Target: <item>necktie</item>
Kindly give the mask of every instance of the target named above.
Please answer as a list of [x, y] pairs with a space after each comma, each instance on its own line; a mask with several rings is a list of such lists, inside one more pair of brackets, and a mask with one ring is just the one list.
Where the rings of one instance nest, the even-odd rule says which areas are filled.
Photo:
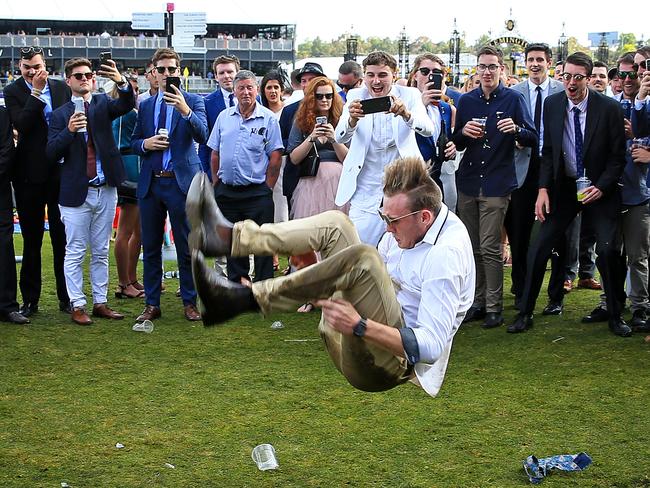
[[542, 103], [542, 98], [541, 87], [537, 85], [536, 89], [536, 96], [534, 116], [534, 123], [539, 136], [541, 129]]
[[92, 136], [91, 127], [88, 121], [89, 104], [86, 100], [84, 103], [85, 113], [87, 121], [87, 159], [86, 164], [87, 176], [90, 181], [97, 177], [97, 173], [96, 154]]
[[[156, 135], [158, 132], [161, 128], [166, 128], [167, 104], [162, 100], [156, 127]], [[158, 172], [163, 170], [163, 157], [164, 151], [160, 150], [161, 151], [155, 151], [152, 155], [152, 168], [154, 172]]]
[[584, 176], [583, 155], [583, 137], [580, 122], [580, 111], [578, 107], [574, 107], [572, 110], [574, 114], [575, 145], [576, 169], [578, 179]]
[[235, 94], [231, 93], [229, 95], [229, 107], [233, 107], [234, 105], [234, 95]]

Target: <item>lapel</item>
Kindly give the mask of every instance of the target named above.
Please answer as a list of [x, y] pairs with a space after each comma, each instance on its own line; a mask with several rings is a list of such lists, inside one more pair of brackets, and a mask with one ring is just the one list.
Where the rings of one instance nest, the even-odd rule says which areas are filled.
[[[551, 137], [553, 146], [559, 148], [559, 154], [562, 154], [562, 147], [566, 114], [566, 109], [568, 101], [565, 93], [563, 91], [562, 95], [557, 97], [556, 107], [549, 106], [548, 113], [552, 114], [552, 119], [554, 123], [550, 126], [552, 137]], [[546, 104], [549, 98], [545, 102]], [[546, 131], [546, 124], [545, 129]]]
[[597, 128], [599, 120], [599, 112], [598, 107], [599, 103], [598, 96], [595, 92], [590, 90], [587, 108], [586, 121], [583, 156], [583, 160], [586, 162], [585, 154], [590, 146], [590, 142]]

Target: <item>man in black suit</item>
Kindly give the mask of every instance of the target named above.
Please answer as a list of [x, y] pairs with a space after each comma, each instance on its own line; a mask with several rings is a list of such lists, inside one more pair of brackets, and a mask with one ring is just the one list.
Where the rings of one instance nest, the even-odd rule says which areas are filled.
[[135, 105], [134, 93], [127, 81], [118, 71], [113, 60], [104, 61], [97, 74], [110, 78], [118, 86], [119, 99], [113, 99], [105, 94], [91, 94], [94, 76], [91, 62], [84, 58], [73, 58], [65, 63], [66, 81], [72, 92], [72, 100], [52, 113], [46, 152], [49, 159], [61, 164], [61, 180], [59, 206], [66, 231], [66, 252], [64, 266], [66, 284], [72, 308], [72, 321], [80, 325], [88, 325], [92, 322], [85, 309], [87, 302], [83, 289], [83, 271], [86, 249], [90, 248], [90, 260], [89, 267], [92, 287], [93, 303], [92, 314], [97, 317], [123, 320], [123, 316], [107, 306], [107, 296], [109, 261], [109, 243], [117, 200], [117, 186], [125, 180], [124, 166], [112, 132], [112, 121], [132, 110]]
[[10, 178], [13, 163], [14, 149], [13, 135], [8, 113], [4, 107], [0, 107], [0, 320], [20, 324], [26, 324], [30, 322], [28, 318], [24, 317], [18, 310], [18, 304], [16, 300], [17, 286], [16, 268], [13, 241], [13, 205]]
[[528, 255], [528, 269], [522, 297], [520, 312], [514, 323], [507, 328], [510, 333], [523, 332], [532, 325], [532, 315], [544, 276], [547, 261], [555, 244], [578, 213], [582, 211], [582, 217], [593, 225], [597, 238], [597, 263], [607, 297], [607, 308], [610, 313], [609, 328], [614, 334], [624, 337], [631, 335], [631, 330], [621, 318], [622, 307], [625, 299], [623, 287], [625, 268], [622, 264], [619, 242], [621, 195], [618, 183], [625, 165], [625, 137], [622, 110], [617, 102], [587, 88], [594, 63], [588, 55], [577, 52], [566, 58], [562, 75], [565, 91], [547, 97], [543, 110], [544, 138], [540, 168], [540, 181], [535, 213], [542, 224], [537, 238]]
[[56, 162], [48, 161], [45, 156], [48, 128], [51, 112], [70, 100], [70, 91], [64, 81], [49, 78], [42, 48], [22, 48], [19, 67], [22, 77], [4, 88], [4, 97], [11, 121], [18, 134], [16, 157], [12, 178], [21, 230], [24, 242], [23, 257], [20, 275], [20, 286], [23, 302], [21, 313], [28, 317], [37, 311], [41, 292], [41, 248], [43, 239], [45, 211], [47, 205], [50, 240], [52, 245], [54, 272], [60, 311], [71, 312], [63, 270], [66, 240], [58, 206], [60, 167]]

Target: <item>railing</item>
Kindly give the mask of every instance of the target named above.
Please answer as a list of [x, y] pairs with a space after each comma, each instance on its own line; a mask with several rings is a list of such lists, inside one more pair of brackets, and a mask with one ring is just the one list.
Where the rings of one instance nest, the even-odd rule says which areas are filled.
[[[0, 36], [0, 47], [13, 47], [38, 46], [44, 48], [118, 48], [156, 49], [168, 46], [166, 37], [134, 37], [120, 36], [112, 37], [90, 36], [43, 36], [6, 34]], [[195, 47], [204, 47], [211, 50], [258, 51], [293, 51], [293, 39], [283, 39], [272, 40], [264, 39], [241, 39], [206, 38], [195, 40]]]

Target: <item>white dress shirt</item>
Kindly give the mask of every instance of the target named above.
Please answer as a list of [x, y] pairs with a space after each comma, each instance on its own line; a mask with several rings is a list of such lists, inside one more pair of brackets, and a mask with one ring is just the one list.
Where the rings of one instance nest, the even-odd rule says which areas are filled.
[[[550, 78], [547, 77], [540, 85], [535, 85], [529, 78], [527, 81], [529, 93], [530, 112], [534, 119], [537, 94], [536, 88], [539, 86], [541, 90], [540, 94], [542, 98], [542, 115], [543, 113], [543, 105], [545, 100], [549, 93]], [[542, 151], [543, 141], [543, 135], [544, 127], [543, 120], [540, 120], [539, 142], [538, 153], [540, 156]]]
[[400, 248], [392, 234], [386, 233], [379, 244], [378, 251], [384, 261], [395, 288], [397, 299], [401, 306], [405, 325], [414, 331], [421, 359], [414, 366], [417, 380], [422, 388], [433, 397], [437, 394], [443, 382], [453, 339], [467, 311], [473, 303], [475, 287], [475, 266], [471, 242], [464, 223], [443, 204], [438, 216], [422, 240], [409, 250]]

